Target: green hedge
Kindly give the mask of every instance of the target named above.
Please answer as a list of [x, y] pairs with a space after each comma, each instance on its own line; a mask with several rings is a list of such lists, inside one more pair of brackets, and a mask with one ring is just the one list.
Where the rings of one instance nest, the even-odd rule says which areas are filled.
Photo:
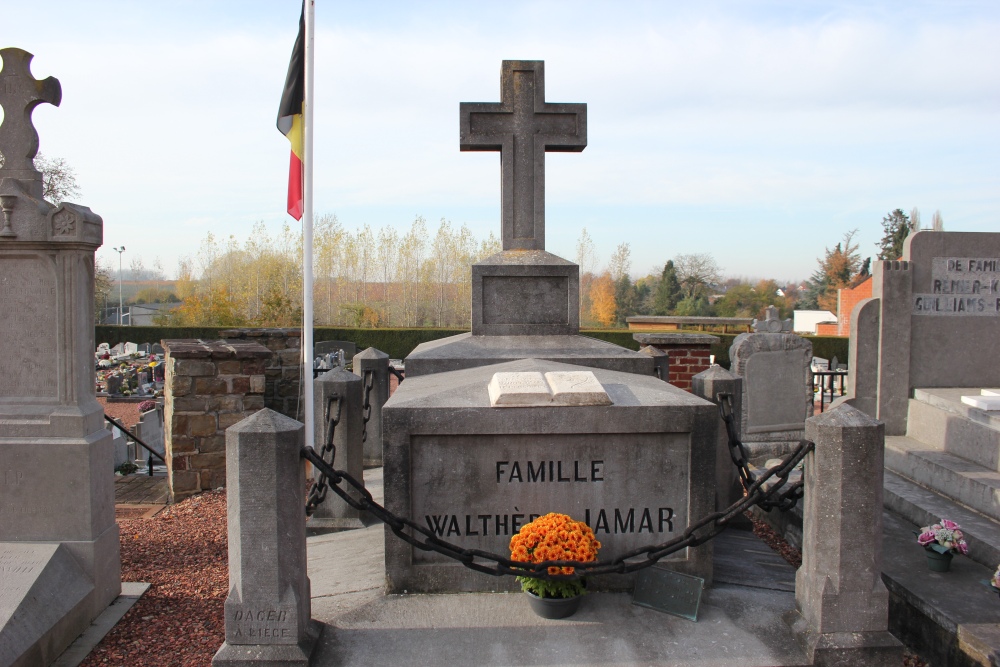
[[[316, 327], [314, 331], [314, 341], [335, 340], [353, 341], [359, 349], [373, 347], [387, 353], [393, 358], [405, 358], [418, 344], [462, 333], [468, 330], [456, 329], [412, 328], [393, 328], [375, 329]], [[166, 327], [148, 326], [126, 327], [100, 325], [95, 327], [95, 338], [98, 343], [106, 342], [113, 346], [119, 342], [156, 343], [166, 339], [187, 339], [198, 338], [214, 340], [221, 337], [221, 332], [232, 327]], [[849, 344], [848, 338], [825, 336], [804, 336], [813, 343], [813, 355], [831, 360], [835, 355], [841, 363], [847, 363]], [[639, 345], [632, 335], [637, 332], [621, 329], [588, 329], [580, 331], [583, 335], [602, 340], [633, 350], [639, 350]], [[730, 364], [729, 349], [737, 334], [712, 333], [721, 340], [711, 347], [717, 363], [727, 368]]]

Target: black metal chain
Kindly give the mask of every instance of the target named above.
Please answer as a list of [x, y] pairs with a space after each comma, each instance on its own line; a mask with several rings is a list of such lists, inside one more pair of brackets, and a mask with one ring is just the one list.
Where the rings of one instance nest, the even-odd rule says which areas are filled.
[[[574, 580], [589, 576], [613, 573], [630, 573], [653, 565], [663, 558], [683, 549], [700, 545], [715, 537], [735, 518], [754, 505], [776, 504], [779, 509], [789, 509], [801, 495], [801, 482], [789, 486], [798, 493], [788, 493], [785, 488], [789, 474], [814, 448], [814, 442], [803, 441], [777, 466], [773, 466], [758, 477], [738, 461], [746, 461], [746, 453], [730, 425], [732, 418], [730, 401], [728, 426], [730, 455], [739, 468], [746, 493], [744, 498], [725, 509], [708, 515], [685, 529], [682, 534], [667, 542], [635, 548], [611, 560], [588, 562], [566, 561], [548, 561], [540, 563], [524, 563], [478, 549], [466, 549], [437, 537], [430, 529], [410, 519], [397, 516], [377, 503], [364, 485], [344, 470], [337, 470], [311, 447], [303, 447], [301, 456], [313, 463], [332, 484], [330, 488], [354, 509], [367, 512], [387, 525], [395, 535], [420, 550], [435, 552], [458, 561], [470, 569], [494, 576], [524, 576], [552, 580]], [[573, 575], [550, 575], [548, 567], [573, 567]], [[340, 486], [343, 480], [359, 495], [357, 499]], [[720, 411], [726, 421], [726, 412], [720, 399]]]
[[372, 370], [366, 370], [363, 372], [364, 384], [364, 390], [362, 416], [363, 420], [362, 435], [361, 442], [364, 443], [367, 441], [367, 426], [371, 418], [372, 408], [370, 400], [371, 391], [373, 387], [375, 372]]
[[389, 372], [394, 375], [397, 379], [399, 383], [402, 383], [405, 378], [404, 377], [405, 371], [396, 368], [390, 365], [388, 368]]
[[[339, 423], [341, 416], [342, 398], [335, 392], [329, 395], [325, 411], [327, 422], [327, 438], [318, 456], [332, 468], [335, 456], [334, 435], [336, 427]], [[320, 467], [320, 476], [310, 488], [307, 497], [305, 509], [307, 516], [311, 516], [320, 504], [325, 500], [329, 486], [330, 476]], [[336, 405], [335, 411], [331, 408]]]
[[[732, 395], [728, 393], [719, 393], [717, 397], [720, 414], [725, 424], [728, 437], [729, 451], [733, 462], [737, 467], [743, 489], [748, 490], [757, 482], [757, 478], [750, 468], [746, 448], [740, 440], [736, 431], [735, 420], [733, 414]], [[780, 493], [769, 494], [767, 498], [757, 504], [764, 511], [775, 509], [782, 511], [789, 511], [804, 494], [804, 480], [801, 479], [795, 483], [787, 484]]]

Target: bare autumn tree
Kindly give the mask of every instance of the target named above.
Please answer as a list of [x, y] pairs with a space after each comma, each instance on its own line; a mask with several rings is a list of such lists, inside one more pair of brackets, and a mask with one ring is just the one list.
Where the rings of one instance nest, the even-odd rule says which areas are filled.
[[39, 152], [34, 159], [35, 168], [43, 174], [43, 199], [56, 204], [69, 199], [79, 197], [81, 191], [76, 179], [75, 170], [61, 157], [48, 158]]
[[721, 270], [711, 254], [707, 253], [677, 255], [673, 260], [677, 278], [681, 285], [685, 299], [695, 299], [701, 297], [707, 297], [710, 285], [717, 283], [721, 278]]

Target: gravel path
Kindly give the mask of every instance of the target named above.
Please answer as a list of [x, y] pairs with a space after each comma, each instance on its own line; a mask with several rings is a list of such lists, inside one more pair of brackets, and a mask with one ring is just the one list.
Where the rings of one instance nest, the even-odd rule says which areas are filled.
[[122, 575], [123, 581], [150, 582], [151, 587], [85, 660], [82, 667], [117, 666], [140, 667], [206, 667], [224, 640], [223, 604], [228, 592], [226, 497], [224, 491], [211, 491], [188, 499], [164, 510], [151, 519], [118, 520], [121, 536]]
[[139, 420], [140, 414], [138, 408], [139, 402], [110, 402], [104, 397], [97, 397], [98, 402], [102, 404], [104, 410], [107, 415], [117, 420], [130, 429], [134, 427]]

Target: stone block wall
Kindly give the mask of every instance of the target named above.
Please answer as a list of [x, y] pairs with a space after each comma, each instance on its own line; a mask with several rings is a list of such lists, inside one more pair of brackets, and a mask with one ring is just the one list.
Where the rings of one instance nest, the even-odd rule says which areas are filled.
[[226, 330], [221, 333], [228, 342], [258, 343], [271, 353], [264, 368], [265, 388], [263, 395], [265, 406], [291, 418], [302, 421], [304, 416], [302, 402], [300, 397], [301, 359], [301, 330], [290, 328], [244, 328]]
[[692, 388], [692, 378], [711, 367], [711, 346], [719, 341], [719, 337], [708, 334], [673, 333], [645, 334], [637, 333], [632, 337], [644, 347], [649, 346], [667, 353], [669, 362], [669, 383], [677, 387], [690, 392]]
[[265, 370], [273, 352], [256, 342], [185, 340], [164, 340], [166, 375], [165, 389], [164, 436], [171, 502], [175, 502], [202, 491], [224, 486], [226, 481], [225, 431], [229, 427], [265, 407]]

